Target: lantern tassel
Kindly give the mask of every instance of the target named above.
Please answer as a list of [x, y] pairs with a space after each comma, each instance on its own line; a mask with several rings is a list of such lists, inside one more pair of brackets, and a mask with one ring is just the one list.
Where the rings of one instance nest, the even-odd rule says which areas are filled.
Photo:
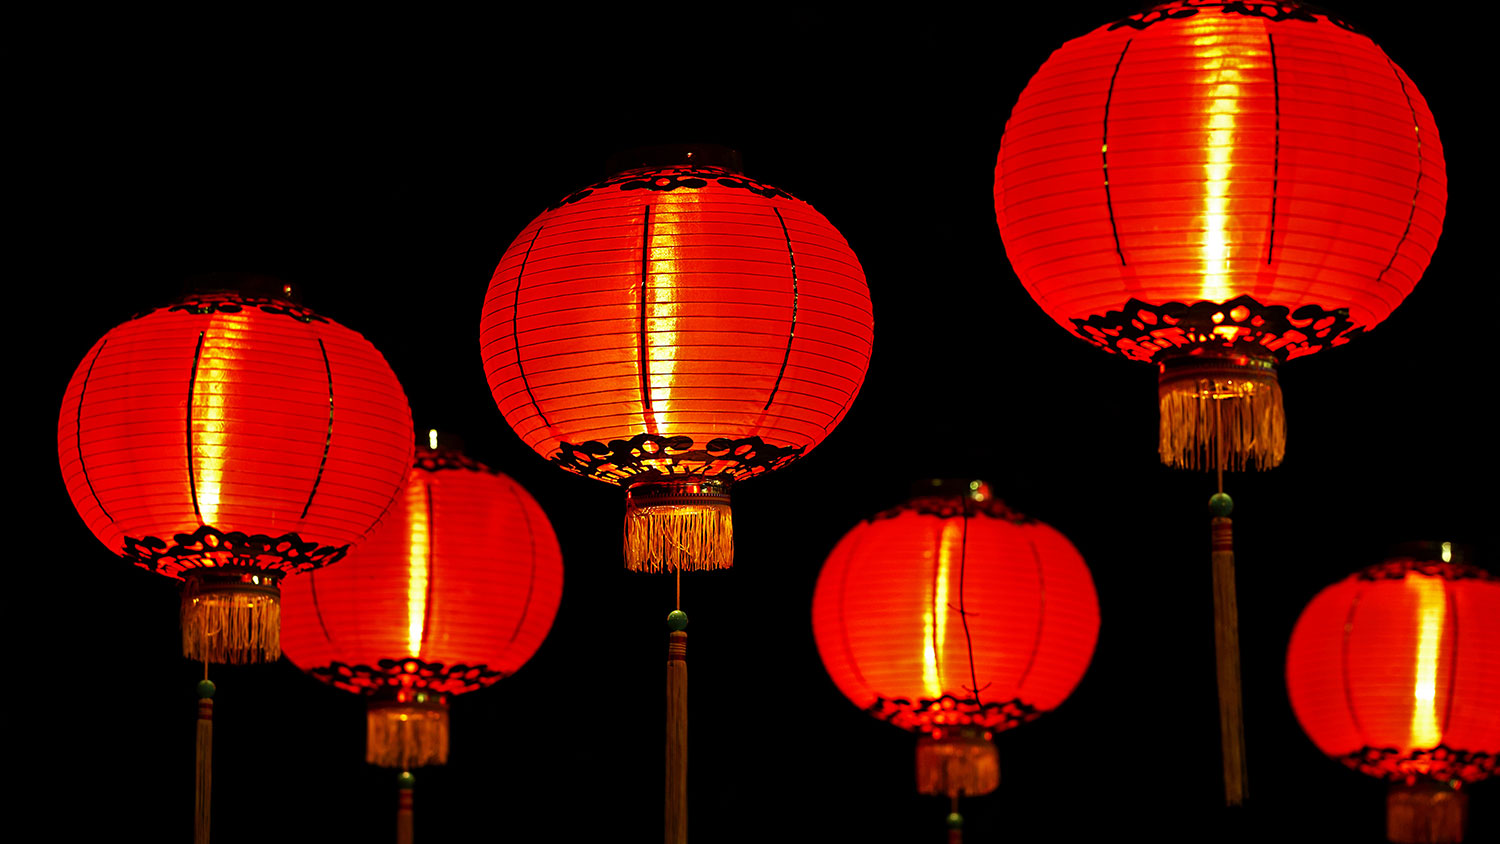
[[1220, 716], [1223, 774], [1226, 804], [1230, 806], [1242, 806], [1247, 796], [1247, 767], [1243, 727], [1243, 714], [1232, 525], [1229, 515], [1233, 507], [1230, 497], [1220, 491], [1209, 500], [1214, 516], [1211, 521], [1211, 551], [1214, 600], [1217, 677]]
[[687, 615], [680, 610], [674, 610], [667, 618], [670, 626], [667, 669], [667, 703], [665, 749], [665, 844], [687, 844], [687, 690], [686, 633]]
[[422, 766], [447, 763], [449, 749], [449, 719], [445, 697], [432, 693], [403, 690], [394, 698], [374, 698], [367, 704], [367, 735], [366, 762], [377, 766], [405, 770]]
[[196, 730], [194, 844], [208, 844], [210, 835], [210, 819], [212, 779], [213, 697], [216, 686], [206, 678], [197, 684], [198, 704]]
[[640, 484], [627, 490], [624, 554], [628, 570], [646, 572], [718, 570], [733, 567], [733, 523], [727, 488], [723, 482], [700, 480]]
[[1463, 841], [1466, 823], [1468, 794], [1440, 782], [1423, 780], [1413, 784], [1392, 784], [1387, 794], [1387, 838], [1395, 844], [1455, 844]]
[[397, 844], [413, 844], [414, 836], [413, 795], [414, 785], [414, 776], [408, 771], [403, 771], [398, 778], [397, 833]]
[[1162, 463], [1171, 467], [1198, 470], [1226, 464], [1230, 470], [1271, 469], [1280, 464], [1285, 454], [1286, 427], [1282, 396], [1272, 360], [1240, 355], [1228, 356], [1206, 355], [1171, 359], [1163, 362], [1159, 384], [1159, 456]]
[[980, 728], [971, 726], [941, 726], [918, 739], [916, 755], [917, 783], [919, 794], [949, 796], [986, 794], [994, 791], [999, 785], [998, 753], [989, 733]]
[[186, 573], [182, 592], [181, 619], [183, 654], [191, 660], [221, 664], [244, 664], [276, 661], [281, 653], [279, 640], [280, 620], [279, 591], [273, 578], [259, 574], [223, 573], [213, 570], [200, 569]]

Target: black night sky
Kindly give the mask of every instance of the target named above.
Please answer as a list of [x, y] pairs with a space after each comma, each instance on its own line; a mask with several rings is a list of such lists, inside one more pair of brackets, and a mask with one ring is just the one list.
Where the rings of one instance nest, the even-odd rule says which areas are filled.
[[[13, 280], [12, 325], [24, 324], [11, 369], [37, 381], [10, 399], [26, 422], [13, 528], [36, 544], [11, 566], [10, 606], [21, 608], [10, 661], [11, 727], [36, 747], [8, 760], [35, 792], [21, 807], [63, 840], [189, 840], [197, 666], [179, 657], [175, 585], [115, 559], [75, 515], [60, 479], [50, 434], [68, 377], [96, 338], [140, 309], [170, 300], [188, 275], [219, 270], [265, 272], [300, 284], [307, 305], [367, 335], [402, 378], [417, 424], [459, 433], [471, 455], [519, 479], [549, 513], [565, 556], [566, 588], [552, 633], [529, 665], [494, 688], [455, 700], [451, 764], [417, 772], [417, 840], [660, 841], [664, 662], [671, 579], [627, 574], [620, 560], [621, 491], [552, 468], [507, 428], [486, 388], [477, 341], [481, 301], [494, 266], [517, 232], [550, 202], [601, 177], [609, 154], [650, 143], [711, 142], [739, 148], [748, 174], [808, 199], [844, 233], [867, 271], [876, 317], [875, 353], [864, 387], [843, 424], [806, 460], [735, 489], [737, 569], [683, 578], [691, 638], [691, 830], [696, 841], [942, 841], [946, 801], [915, 794], [912, 735], [859, 713], [828, 680], [813, 644], [809, 612], [817, 569], [854, 522], [900, 501], [915, 478], [984, 477], [1009, 504], [1070, 536], [1093, 570], [1103, 622], [1091, 669], [1062, 708], [998, 738], [1003, 783], [994, 795], [964, 801], [969, 841], [1384, 840], [1384, 785], [1324, 758], [1298, 728], [1283, 689], [1282, 662], [1296, 614], [1319, 589], [1410, 539], [1471, 542], [1488, 568], [1496, 547], [1488, 482], [1497, 458], [1480, 366], [1490, 333], [1466, 312], [1493, 310], [1492, 228], [1480, 194], [1493, 169], [1473, 55], [1450, 41], [1463, 23], [1397, 3], [1349, 3], [1339, 12], [1374, 36], [1419, 85], [1438, 121], [1451, 193], [1438, 254], [1409, 300], [1371, 334], [1282, 368], [1290, 437], [1285, 465], [1271, 473], [1226, 479], [1234, 499], [1252, 802], [1241, 812], [1221, 808], [1206, 504], [1213, 479], [1160, 467], [1155, 452], [1155, 371], [1070, 338], [1033, 303], [1008, 267], [992, 210], [993, 167], [1005, 121], [1024, 84], [1057, 45], [1137, 9], [1129, 2], [1083, 2], [837, 14], [648, 12], [543, 23], [425, 8], [362, 6], [326, 20], [247, 7], [171, 16], [122, 8], [12, 34], [29, 69], [10, 78], [20, 96], [7, 134], [23, 134], [19, 245], [36, 263]], [[363, 702], [280, 664], [216, 668], [214, 842], [393, 840], [396, 774], [363, 765]], [[1500, 786], [1486, 782], [1472, 790], [1471, 839], [1500, 840]]]

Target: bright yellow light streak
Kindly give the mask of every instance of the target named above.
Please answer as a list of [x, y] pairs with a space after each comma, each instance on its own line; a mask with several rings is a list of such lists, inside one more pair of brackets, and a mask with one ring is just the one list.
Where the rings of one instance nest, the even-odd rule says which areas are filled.
[[932, 599], [924, 616], [924, 647], [923, 682], [926, 695], [929, 699], [936, 699], [946, 692], [940, 664], [940, 658], [945, 652], [950, 609], [949, 584], [955, 569], [955, 559], [962, 541], [962, 524], [950, 519], [943, 526], [937, 551], [937, 571], [933, 588]]
[[210, 328], [205, 331], [202, 349], [198, 356], [197, 373], [193, 391], [192, 429], [190, 433], [194, 466], [189, 471], [195, 471], [198, 508], [203, 524], [214, 525], [218, 523], [223, 490], [223, 479], [226, 445], [226, 387], [230, 386], [233, 370], [229, 364], [235, 357], [236, 348], [233, 337], [220, 330]]
[[652, 209], [651, 220], [647, 293], [648, 333], [646, 370], [651, 394], [651, 417], [646, 422], [648, 431], [668, 432], [673, 406], [673, 386], [678, 367], [676, 357], [684, 340], [678, 336], [679, 309], [677, 289], [679, 269], [677, 258], [684, 239], [681, 224], [696, 219], [698, 198], [684, 194], [661, 197]]
[[438, 433], [436, 429], [430, 429], [428, 433], [429, 447], [432, 450], [436, 450], [438, 446]]
[[426, 484], [421, 478], [413, 476], [406, 489], [406, 505], [409, 516], [409, 561], [407, 607], [408, 613], [408, 655], [421, 657], [427, 602], [431, 535], [427, 517]]
[[1204, 82], [1212, 87], [1206, 112], [1208, 116], [1204, 191], [1201, 301], [1224, 302], [1234, 295], [1229, 283], [1229, 232], [1230, 226], [1229, 201], [1236, 137], [1236, 116], [1239, 111], [1241, 64], [1247, 59], [1243, 46], [1222, 47], [1217, 37], [1209, 36], [1198, 40], [1200, 68], [1205, 73]]
[[1446, 592], [1442, 578], [1409, 573], [1406, 578], [1407, 585], [1415, 594], [1418, 605], [1418, 643], [1410, 737], [1412, 748], [1428, 749], [1441, 743], [1442, 733], [1436, 710], [1436, 691], [1438, 664], [1446, 609]]

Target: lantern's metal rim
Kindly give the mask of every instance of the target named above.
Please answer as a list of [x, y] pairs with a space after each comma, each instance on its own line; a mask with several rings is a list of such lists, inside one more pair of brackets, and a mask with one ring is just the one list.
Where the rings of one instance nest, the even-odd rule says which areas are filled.
[[930, 478], [917, 481], [912, 484], [910, 498], [966, 498], [973, 501], [982, 502], [995, 500], [991, 485], [986, 480], [969, 478]]
[[1194, 354], [1169, 356], [1159, 362], [1159, 383], [1166, 384], [1208, 376], [1235, 377], [1254, 382], [1274, 382], [1278, 381], [1276, 360], [1273, 356], [1256, 354], [1230, 349], [1215, 349], [1199, 348]]
[[285, 280], [257, 273], [231, 272], [214, 272], [190, 277], [183, 283], [183, 295], [187, 297], [221, 294], [236, 294], [256, 298], [263, 298], [301, 304], [302, 298], [300, 287]]
[[366, 697], [367, 710], [374, 711], [390, 709], [435, 711], [440, 712], [448, 710], [447, 694], [425, 689], [409, 687], [384, 687]]
[[919, 743], [956, 744], [993, 744], [993, 728], [970, 724], [953, 725], [942, 724], [930, 726], [918, 739]]
[[629, 486], [626, 491], [627, 507], [634, 509], [646, 507], [681, 505], [729, 504], [731, 480], [727, 478], [709, 478], [695, 477], [665, 481], [657, 480], [642, 482]]
[[279, 571], [239, 566], [215, 566], [186, 569], [181, 573], [184, 581], [193, 581], [184, 587], [200, 594], [219, 592], [232, 592], [238, 594], [262, 594], [275, 597], [280, 595], [279, 581], [283, 574]]
[[606, 162], [606, 169], [612, 175], [636, 170], [670, 167], [710, 167], [721, 168], [732, 174], [743, 174], [742, 155], [736, 150], [723, 145], [698, 143], [657, 145], [635, 148], [612, 155]]

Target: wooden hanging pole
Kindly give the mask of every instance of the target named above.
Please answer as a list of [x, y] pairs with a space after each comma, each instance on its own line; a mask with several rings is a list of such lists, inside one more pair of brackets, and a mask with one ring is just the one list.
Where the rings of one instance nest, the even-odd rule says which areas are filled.
[[954, 792], [951, 796], [951, 810], [946, 819], [946, 825], [948, 832], [948, 844], [962, 844], [962, 837], [963, 818], [959, 811], [959, 792]]
[[412, 844], [414, 837], [413, 796], [414, 784], [414, 776], [408, 771], [403, 771], [398, 777], [397, 836], [397, 844]]
[[1215, 400], [1215, 439], [1218, 492], [1210, 498], [1212, 571], [1214, 600], [1217, 677], [1221, 730], [1222, 765], [1226, 805], [1234, 807], [1243, 805], [1248, 793], [1247, 766], [1243, 726], [1243, 710], [1233, 542], [1231, 514], [1233, 509], [1232, 499], [1223, 492], [1224, 440], [1219, 402]]
[[[675, 609], [668, 615], [669, 637], [667, 672], [666, 760], [665, 793], [665, 844], [687, 844], [687, 703], [686, 628], [688, 621], [687, 615], [680, 609]], [[679, 569], [678, 600], [680, 606], [680, 573]]]
[[197, 711], [194, 822], [194, 844], [208, 844], [210, 835], [210, 818], [212, 783], [213, 698], [216, 686], [207, 679], [207, 663], [205, 663], [205, 678], [197, 684], [198, 706]]

